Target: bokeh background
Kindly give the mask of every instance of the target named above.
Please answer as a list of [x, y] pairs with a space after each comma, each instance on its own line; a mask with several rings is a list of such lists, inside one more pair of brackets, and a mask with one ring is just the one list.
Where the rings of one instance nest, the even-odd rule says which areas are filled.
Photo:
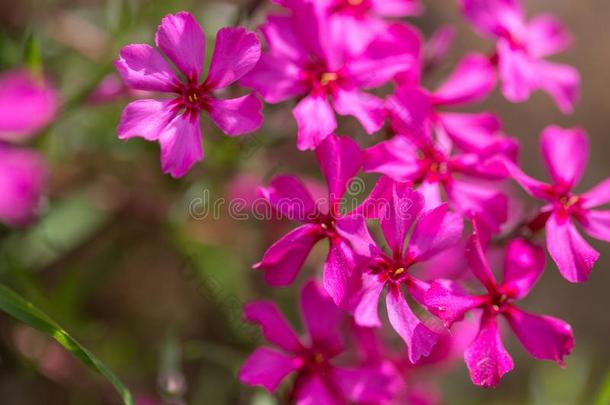
[[[157, 146], [138, 140], [122, 143], [115, 137], [115, 126], [129, 95], [101, 103], [90, 95], [104, 79], [112, 88], [112, 62], [122, 44], [151, 41], [160, 18], [171, 11], [189, 10], [199, 19], [210, 41], [219, 27], [239, 23], [255, 28], [268, 5], [253, 9], [251, 1], [177, 0], [0, 0], [0, 71], [22, 64], [26, 39], [33, 36], [41, 45], [45, 73], [60, 89], [65, 106], [57, 120], [34, 144], [48, 156], [53, 174], [39, 224], [20, 231], [0, 230], [0, 278], [50, 314], [115, 371], [132, 389], [141, 405], [168, 403], [207, 404], [274, 404], [262, 391], [245, 388], [236, 381], [236, 369], [260, 339], [255, 329], [241, 323], [241, 305], [250, 298], [275, 297], [296, 322], [296, 287], [272, 291], [265, 287], [259, 274], [249, 269], [265, 248], [291, 224], [231, 218], [226, 204], [214, 212], [205, 212], [203, 202], [237, 197], [249, 199], [257, 185], [282, 171], [319, 179], [314, 156], [295, 151], [295, 127], [287, 105], [265, 108], [266, 123], [258, 133], [236, 139], [223, 137], [203, 119], [205, 161], [179, 182], [160, 174]], [[487, 391], [471, 386], [463, 363], [458, 362], [451, 373], [438, 377], [445, 404], [589, 404], [600, 389], [610, 366], [610, 249], [601, 243], [592, 243], [603, 254], [588, 283], [570, 286], [550, 263], [541, 282], [524, 304], [527, 309], [555, 315], [573, 324], [577, 345], [565, 369], [532, 360], [509, 336], [507, 345], [516, 362], [516, 369], [506, 376], [498, 389]], [[538, 150], [538, 134], [547, 124], [583, 125], [591, 136], [591, 159], [582, 190], [610, 175], [610, 56], [609, 37], [610, 3], [606, 0], [523, 0], [531, 14], [547, 10], [564, 20], [576, 38], [575, 46], [557, 60], [577, 66], [583, 76], [582, 99], [573, 116], [563, 116], [545, 94], [537, 94], [526, 104], [510, 105], [497, 93], [476, 109], [489, 109], [502, 116], [506, 131], [522, 141], [521, 159], [527, 172], [544, 177]], [[4, 405], [115, 404], [118, 400], [110, 386], [44, 336], [0, 314], [0, 403]], [[476, 36], [459, 17], [455, 0], [426, 0], [427, 14], [412, 21], [427, 34], [448, 23], [457, 29], [456, 43], [445, 63], [426, 79], [432, 85], [447, 74], [461, 55], [472, 49], [489, 52], [492, 44]], [[369, 142], [351, 120], [345, 121], [340, 132], [359, 137], [363, 145]], [[308, 261], [306, 273], [317, 270], [325, 253], [323, 247]]]

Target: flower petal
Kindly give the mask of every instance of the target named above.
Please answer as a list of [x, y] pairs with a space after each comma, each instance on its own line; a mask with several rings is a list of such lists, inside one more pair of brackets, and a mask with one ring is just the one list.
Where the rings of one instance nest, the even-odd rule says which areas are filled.
[[416, 191], [408, 184], [394, 183], [391, 198], [386, 202], [386, 206], [381, 214], [380, 223], [385, 239], [395, 255], [402, 256], [407, 235], [412, 225], [419, 216], [424, 206], [424, 200], [422, 195]]
[[366, 327], [381, 327], [382, 325], [379, 319], [378, 309], [380, 294], [384, 287], [384, 283], [379, 281], [377, 275], [365, 274], [362, 277], [362, 288], [355, 303], [355, 307], [353, 311], [355, 321], [359, 326]]
[[297, 65], [287, 61], [271, 53], [264, 53], [254, 68], [239, 81], [240, 85], [246, 87], [256, 90], [267, 103], [277, 103], [305, 93], [309, 89], [301, 79], [302, 75], [302, 69]]
[[395, 393], [391, 384], [394, 376], [392, 373], [384, 372], [381, 367], [343, 368], [337, 367], [332, 369], [330, 378], [346, 398], [348, 398], [355, 403], [384, 403], [392, 398]]
[[422, 213], [415, 226], [412, 234], [409, 240], [408, 249], [410, 256], [416, 261], [424, 261], [444, 250], [455, 245], [460, 241], [463, 231], [463, 220], [461, 216], [455, 213], [449, 212], [448, 204], [443, 204], [431, 210]]
[[301, 292], [301, 306], [302, 318], [311, 338], [313, 346], [320, 350], [323, 350], [325, 355], [332, 357], [342, 351], [343, 347], [342, 339], [340, 333], [340, 324], [344, 319], [342, 311], [337, 307], [329, 295], [314, 281], [310, 281], [306, 283]]
[[43, 190], [48, 174], [48, 169], [42, 155], [27, 149], [22, 149], [6, 146], [0, 143], [0, 197], [0, 222], [13, 226], [23, 226], [29, 224], [36, 216], [42, 197]]
[[333, 299], [336, 305], [345, 307], [348, 301], [354, 297], [360, 288], [361, 282], [360, 275], [356, 273], [354, 255], [351, 248], [347, 242], [339, 238], [337, 241], [331, 240], [330, 247], [326, 260], [324, 264], [323, 277], [324, 288]]
[[496, 77], [495, 68], [491, 63], [487, 57], [477, 54], [472, 54], [463, 58], [458, 65], [455, 70], [439, 89], [436, 90], [433, 95], [434, 103], [438, 105], [452, 105], [468, 103], [480, 101], [487, 97], [495, 87], [496, 83]]
[[344, 116], [349, 115], [353, 116], [357, 119], [368, 134], [372, 134], [378, 131], [382, 127], [385, 120], [385, 109], [383, 100], [370, 94], [356, 90], [346, 91], [339, 89], [333, 97], [333, 105], [337, 113]]
[[307, 375], [297, 383], [295, 389], [296, 405], [336, 405], [341, 404], [341, 401], [334, 392], [334, 386], [332, 390], [328, 385], [330, 383], [320, 376], [314, 374], [312, 375]]
[[161, 134], [177, 114], [171, 108], [171, 101], [167, 100], [161, 100], [145, 99], [131, 102], [123, 110], [117, 131], [119, 139], [126, 140], [136, 137], [140, 137], [149, 141], [153, 141], [158, 140]]
[[555, 126], [549, 126], [542, 133], [540, 138], [542, 155], [548, 170], [555, 184], [570, 189], [579, 183], [586, 168], [589, 154], [589, 147], [586, 133], [581, 128], [565, 129]]
[[490, 231], [497, 234], [508, 218], [508, 199], [501, 189], [498, 188], [498, 183], [465, 179], [464, 181], [460, 180], [454, 181], [447, 189], [448, 198], [452, 208], [466, 218], [470, 218], [477, 217], [481, 226], [485, 226]]
[[540, 87], [552, 97], [560, 110], [565, 114], [569, 114], [573, 112], [574, 106], [580, 97], [580, 84], [581, 80], [579, 72], [577, 69], [569, 65], [540, 61], [537, 66], [538, 78], [540, 81]]
[[[419, 76], [422, 40], [420, 33], [409, 25], [401, 24], [389, 24], [382, 27], [382, 33], [375, 36], [374, 40], [359, 55], [348, 62], [345, 67], [348, 75], [357, 87], [367, 89], [379, 87], [390, 82], [398, 75]], [[345, 32], [340, 34], [345, 37]], [[362, 30], [362, 23], [359, 28]]]
[[290, 232], [274, 243], [265, 253], [261, 261], [253, 266], [254, 269], [261, 269], [265, 272], [264, 277], [266, 282], [273, 286], [287, 286], [293, 282], [308, 256], [313, 247], [321, 238], [319, 225], [315, 224], [307, 224], [299, 227]]
[[163, 58], [156, 49], [149, 45], [145, 44], [134, 44], [125, 46], [121, 49], [119, 59], [115, 61], [115, 66], [122, 79], [129, 88], [139, 90], [149, 91], [170, 92], [174, 91], [176, 85], [179, 81], [169, 64]]
[[431, 313], [444, 321], [447, 328], [451, 327], [453, 323], [463, 320], [465, 314], [469, 311], [483, 304], [484, 300], [480, 297], [471, 296], [459, 293], [450, 289], [444, 284], [439, 281], [436, 281], [431, 284], [430, 288], [426, 291], [424, 301], [425, 306]]
[[521, 49], [514, 49], [507, 40], [501, 39], [497, 45], [498, 63], [499, 75], [502, 81], [501, 89], [504, 96], [508, 101], [515, 103], [523, 102], [527, 100], [532, 92], [540, 88], [540, 78], [537, 71], [538, 62], [534, 60]]
[[248, 31], [241, 27], [233, 28], [227, 27], [219, 30], [216, 37], [216, 42], [206, 82], [209, 87], [213, 89], [218, 89], [226, 87], [238, 80], [251, 70], [252, 70], [259, 60], [261, 55], [261, 45], [256, 34]]
[[564, 366], [564, 357], [570, 354], [574, 346], [574, 339], [571, 326], [563, 321], [554, 317], [535, 315], [511, 306], [504, 312], [511, 327], [522, 344], [525, 349], [535, 358], [541, 360], [550, 360]]
[[610, 211], [606, 210], [603, 211], [599, 210], [592, 210], [587, 212], [581, 220], [579, 217], [579, 222], [587, 234], [599, 240], [610, 242]]
[[386, 175], [394, 180], [403, 182], [416, 180], [419, 176], [421, 172], [421, 161], [417, 155], [418, 148], [408, 137], [399, 135], [387, 141], [380, 142], [362, 152], [363, 162], [363, 170], [368, 173], [378, 173]]
[[503, 284], [509, 288], [514, 294], [515, 299], [521, 299], [526, 296], [536, 283], [544, 271], [545, 267], [545, 252], [541, 247], [524, 239], [513, 239], [509, 243], [506, 249], [504, 268], [504, 277]]
[[13, 70], [3, 73], [0, 77], [0, 141], [16, 141], [33, 134], [48, 124], [55, 118], [59, 105], [58, 92], [48, 83], [44, 81], [38, 82], [28, 72], [21, 70]]
[[316, 149], [319, 144], [329, 135], [333, 133], [337, 127], [337, 123], [335, 118], [335, 114], [327, 100], [323, 97], [315, 95], [308, 95], [300, 101], [293, 110], [293, 115], [297, 122], [298, 128], [298, 139], [297, 146], [299, 150], [303, 151]]
[[481, 326], [478, 335], [466, 350], [464, 354], [465, 361], [470, 373], [471, 380], [476, 385], [482, 386], [486, 388], [492, 387], [496, 387], [503, 375], [512, 370], [514, 366], [513, 362], [503, 345], [498, 328], [497, 318], [493, 315], [485, 314], [481, 322]]
[[300, 179], [294, 176], [286, 175], [278, 175], [272, 179], [269, 186], [259, 189], [261, 194], [271, 205], [274, 209], [290, 220], [306, 222], [313, 219], [316, 213], [316, 204], [307, 188]]
[[275, 304], [270, 301], [255, 301], [247, 304], [244, 308], [244, 317], [248, 322], [257, 324], [261, 327], [263, 335], [267, 341], [274, 344], [290, 353], [299, 353], [303, 348], [297, 335], [280, 312]]
[[391, 288], [386, 297], [386, 303], [389, 319], [392, 326], [405, 342], [407, 347], [409, 361], [414, 364], [417, 363], [420, 358], [429, 356], [440, 337], [440, 335], [430, 329], [417, 318], [407, 303], [399, 288]]
[[262, 104], [255, 95], [251, 94], [233, 99], [213, 99], [210, 103], [211, 110], [210, 115], [215, 124], [227, 135], [231, 136], [235, 136], [253, 132], [260, 128], [263, 122], [262, 109]]
[[275, 391], [277, 387], [286, 376], [300, 368], [301, 364], [298, 358], [294, 358], [278, 352], [274, 350], [263, 347], [257, 349], [253, 354], [248, 357], [242, 366], [239, 371], [239, 380], [243, 383], [252, 386], [262, 386], [270, 392]]
[[524, 14], [519, 0], [459, 0], [460, 5], [465, 16], [475, 28], [485, 35], [498, 36], [504, 35], [507, 31], [510, 32], [512, 27], [522, 21]]
[[195, 163], [203, 159], [203, 152], [201, 136], [201, 131], [198, 117], [194, 120], [189, 119], [186, 115], [182, 114], [175, 117], [161, 133], [159, 137], [159, 142], [161, 146], [161, 159], [163, 172], [168, 173], [176, 178], [184, 176], [191, 168]]
[[330, 135], [323, 140], [316, 149], [316, 156], [328, 185], [328, 189], [331, 204], [336, 204], [344, 195], [350, 184], [355, 178], [361, 166], [360, 149], [357, 143], [349, 137], [342, 136]]
[[599, 253], [586, 242], [568, 218], [561, 218], [555, 213], [550, 216], [546, 223], [546, 239], [547, 247], [551, 256], [557, 265], [560, 272], [567, 280], [574, 283], [583, 282], [587, 280], [590, 272], [599, 257]]
[[191, 14], [187, 12], [182, 11], [175, 14], [168, 14], [162, 20], [157, 30], [155, 37], [155, 41], [157, 45], [164, 53], [190, 81], [198, 81], [201, 75], [204, 62], [205, 48], [205, 36], [199, 24]]
[[572, 36], [556, 18], [548, 14], [544, 14], [534, 17], [529, 23], [527, 29], [527, 46], [530, 53], [534, 56], [540, 58], [553, 55], [561, 52], [567, 49], [571, 44], [573, 40]]
[[494, 114], [488, 113], [448, 113], [442, 112], [439, 116], [442, 127], [457, 147], [466, 152], [481, 153], [497, 144], [502, 138], [498, 136], [501, 126], [500, 120]]
[[467, 262], [471, 270], [477, 279], [491, 292], [496, 291], [497, 287], [496, 280], [490, 268], [482, 246], [481, 236], [475, 231], [468, 241], [465, 253]]
[[583, 199], [583, 207], [589, 209], [604, 205], [610, 203], [610, 179], [606, 179], [597, 185], [593, 188], [582, 195]]
[[372, 10], [377, 14], [384, 17], [402, 17], [418, 15], [423, 12], [423, 6], [420, 0], [372, 0]]
[[[430, 142], [429, 137], [431, 129], [430, 119], [433, 111], [432, 108], [431, 97], [421, 89], [403, 86], [398, 88], [393, 96], [389, 97], [386, 103], [386, 106], [392, 127], [397, 134], [415, 137], [417, 145], [421, 147]], [[418, 144], [422, 141], [422, 145]]]

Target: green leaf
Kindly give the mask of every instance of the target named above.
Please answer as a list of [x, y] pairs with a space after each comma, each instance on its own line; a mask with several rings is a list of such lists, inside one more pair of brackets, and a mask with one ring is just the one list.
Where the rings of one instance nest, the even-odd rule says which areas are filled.
[[610, 404], [610, 371], [608, 371], [605, 377], [601, 387], [597, 395], [596, 399], [594, 403], [596, 405], [606, 405]]
[[120, 395], [125, 405], [135, 405], [132, 396], [128, 389], [123, 385], [116, 375], [111, 372], [104, 364], [85, 348], [81, 345], [52, 319], [18, 294], [4, 285], [0, 284], [0, 309], [20, 321], [39, 331], [55, 340], [69, 352], [78, 358], [80, 361], [93, 370], [99, 373], [111, 383]]

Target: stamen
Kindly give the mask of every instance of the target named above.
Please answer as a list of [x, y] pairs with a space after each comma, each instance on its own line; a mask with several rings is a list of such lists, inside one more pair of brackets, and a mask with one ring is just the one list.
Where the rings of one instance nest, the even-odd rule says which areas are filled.
[[338, 74], [334, 72], [326, 72], [321, 75], [320, 79], [320, 83], [322, 86], [326, 86], [332, 82], [337, 81], [338, 79]]
[[402, 274], [403, 272], [404, 274], [405, 269], [401, 267], [401, 268], [396, 269], [393, 273], [393, 276], [396, 277]]
[[315, 353], [313, 357], [313, 360], [315, 364], [320, 364], [324, 363], [324, 356], [320, 353]]
[[348, 0], [348, 4], [352, 6], [357, 6], [362, 4], [364, 0]]

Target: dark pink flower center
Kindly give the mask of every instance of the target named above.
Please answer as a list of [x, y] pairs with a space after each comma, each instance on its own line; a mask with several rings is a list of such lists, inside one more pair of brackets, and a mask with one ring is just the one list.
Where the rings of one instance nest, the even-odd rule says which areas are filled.
[[190, 115], [191, 119], [195, 118], [200, 114], [201, 110], [210, 110], [210, 102], [212, 98], [211, 94], [205, 85], [200, 85], [195, 82], [189, 81], [187, 84], [181, 83], [177, 86], [175, 92], [179, 95], [172, 102], [173, 109], [178, 112]]
[[305, 75], [304, 80], [311, 89], [312, 93], [318, 95], [333, 96], [344, 81], [344, 76], [341, 71], [334, 71], [323, 66], [325, 64], [313, 64], [305, 70]]
[[432, 183], [446, 183], [450, 181], [452, 176], [451, 169], [451, 163], [444, 154], [439, 151], [433, 149], [429, 150], [422, 150], [424, 149], [418, 151], [418, 156], [420, 161], [420, 165], [422, 176], [421, 182], [425, 180]]
[[369, 271], [373, 274], [377, 275], [380, 282], [394, 285], [406, 282], [411, 278], [407, 271], [411, 263], [406, 259], [399, 259], [395, 260], [384, 256], [378, 258], [372, 263], [369, 266]]

